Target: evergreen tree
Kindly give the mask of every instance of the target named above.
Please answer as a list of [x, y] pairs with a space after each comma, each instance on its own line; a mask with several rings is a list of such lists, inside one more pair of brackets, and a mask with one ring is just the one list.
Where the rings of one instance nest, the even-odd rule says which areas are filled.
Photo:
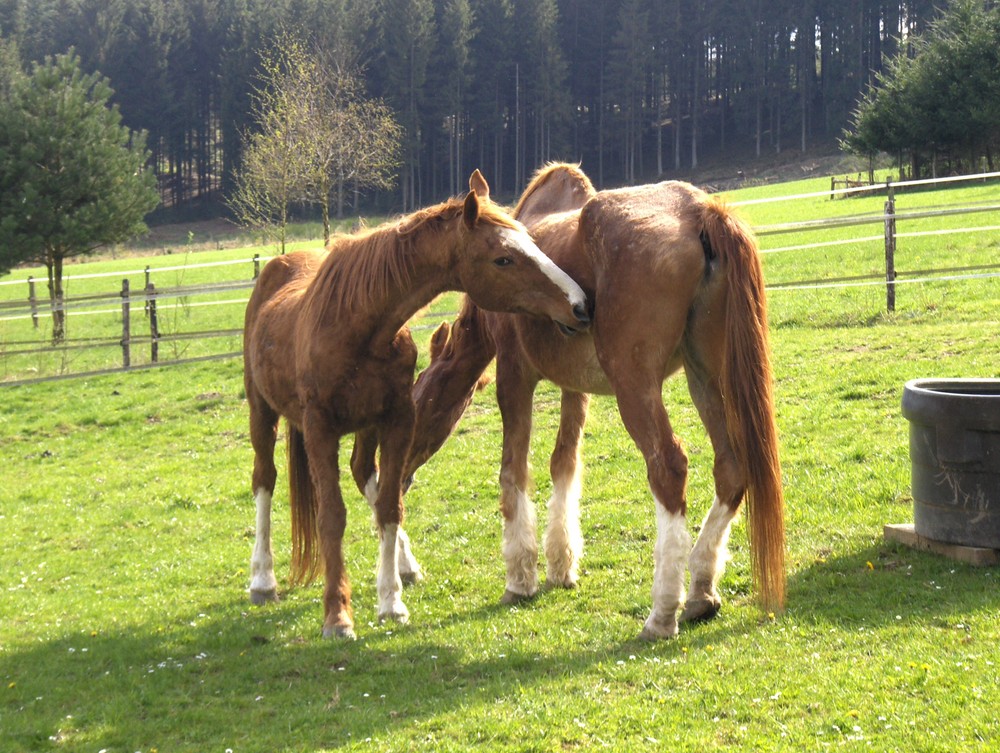
[[622, 174], [626, 183], [636, 183], [642, 166], [642, 142], [647, 116], [645, 110], [649, 64], [652, 59], [652, 43], [649, 31], [649, 18], [644, 0], [624, 0], [619, 12], [618, 29], [612, 37], [607, 77], [608, 86], [619, 106], [617, 140], [621, 150]]
[[521, 190], [536, 167], [564, 152], [567, 140], [564, 136], [564, 130], [569, 121], [570, 97], [566, 87], [567, 69], [558, 38], [558, 8], [555, 0], [516, 0], [514, 7], [514, 28], [518, 41], [518, 77], [520, 111], [517, 115], [518, 150], [515, 162], [515, 188]]
[[105, 79], [96, 74], [83, 74], [78, 58], [70, 52], [35, 65], [30, 74], [15, 74], [0, 109], [0, 272], [26, 260], [47, 266], [50, 299], [53, 305], [53, 341], [62, 341], [66, 330], [63, 306], [63, 265], [66, 258], [88, 254], [102, 247], [121, 242], [145, 231], [144, 216], [158, 204], [154, 175], [144, 167], [148, 158], [144, 134], [132, 132], [122, 126], [119, 111], [108, 104], [113, 93]]
[[403, 211], [408, 211], [424, 203], [421, 193], [422, 166], [420, 159], [424, 142], [423, 123], [427, 92], [426, 88], [428, 69], [436, 40], [434, 9], [432, 0], [384, 0], [381, 22], [382, 35], [384, 99], [395, 109], [405, 134], [402, 155], [403, 162], [401, 179]]
[[[429, 134], [433, 141], [428, 145], [433, 172], [439, 164], [447, 166], [447, 176], [441, 181], [432, 176], [431, 185], [436, 194], [437, 185], [442, 182], [447, 193], [452, 196], [460, 192], [467, 172], [463, 163], [463, 157], [468, 117], [466, 109], [469, 85], [472, 79], [470, 45], [473, 32], [473, 17], [469, 0], [438, 0], [436, 10], [437, 42], [428, 75], [428, 89], [436, 94], [429, 98], [426, 118]], [[448, 153], [442, 154], [445, 145]]]
[[912, 176], [918, 176], [928, 157], [931, 175], [937, 175], [939, 161], [950, 160], [955, 167], [975, 171], [981, 159], [993, 170], [993, 154], [1000, 142], [1000, 6], [985, 7], [980, 0], [956, 0], [923, 34], [911, 41], [916, 55], [901, 51], [868, 91], [855, 112], [842, 141], [846, 149], [869, 157], [880, 151], [910, 158]]

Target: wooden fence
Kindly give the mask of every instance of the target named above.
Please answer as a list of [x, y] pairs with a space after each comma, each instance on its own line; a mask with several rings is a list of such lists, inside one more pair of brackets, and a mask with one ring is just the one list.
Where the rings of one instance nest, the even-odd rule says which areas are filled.
[[[263, 260], [258, 253], [249, 260], [238, 260], [237, 265], [252, 265], [252, 277], [215, 283], [157, 288], [152, 279], [153, 274], [176, 269], [172, 267], [106, 274], [71, 276], [66, 279], [92, 279], [96, 277], [120, 277], [120, 287], [114, 292], [68, 297], [58, 304], [38, 300], [37, 281], [32, 276], [19, 283], [27, 286], [27, 299], [0, 301], [0, 321], [30, 318], [34, 329], [39, 330], [39, 315], [61, 310], [67, 315], [102, 314], [117, 314], [120, 318], [120, 333], [113, 338], [76, 338], [55, 344], [40, 344], [38, 340], [10, 340], [0, 343], [0, 359], [113, 347], [120, 351], [120, 366], [26, 379], [0, 381], [1, 386], [54, 380], [68, 377], [89, 376], [152, 367], [168, 363], [173, 364], [232, 358], [242, 354], [237, 350], [190, 358], [161, 359], [160, 345], [173, 342], [198, 341], [242, 336], [243, 328], [233, 328], [165, 333], [160, 324], [160, 303], [173, 299], [210, 298], [209, 303], [228, 303], [245, 306], [246, 296], [226, 301], [217, 300], [220, 294], [251, 290], [254, 286]], [[144, 274], [145, 284], [141, 289], [134, 290], [128, 277], [121, 276]], [[139, 349], [148, 349], [149, 360], [140, 364], [134, 363], [133, 356]], [[214, 263], [205, 265], [185, 265], [184, 269], [219, 265]], [[141, 311], [140, 319], [136, 321], [136, 312]]]
[[[836, 197], [884, 191], [887, 197], [881, 215], [855, 215], [800, 222], [760, 226], [753, 229], [758, 237], [877, 224], [883, 226], [882, 236], [869, 237], [772, 249], [766, 252], [788, 251], [877, 240], [883, 240], [885, 255], [885, 273], [877, 279], [883, 280], [886, 287], [886, 311], [892, 313], [895, 309], [896, 286], [899, 282], [895, 262], [897, 238], [997, 230], [1000, 226], [981, 226], [945, 231], [930, 231], [906, 233], [897, 232], [897, 221], [996, 212], [1000, 212], [1000, 202], [990, 202], [974, 206], [943, 208], [896, 213], [896, 192], [901, 189], [968, 181], [982, 181], [1000, 178], [1000, 171], [986, 174], [874, 184], [864, 183], [839, 189], [831, 178], [831, 191], [738, 202], [733, 202], [732, 206], [742, 206], [779, 201], [783, 202], [825, 196]], [[994, 263], [951, 268], [912, 270], [910, 282], [928, 282], [930, 275], [940, 280], [976, 279], [986, 276], [997, 276], [1000, 264]], [[797, 289], [871, 284], [876, 278], [868, 275], [817, 280], [803, 280], [769, 286], [787, 289]]]
[[[230, 264], [252, 265], [252, 276], [237, 280], [207, 284], [158, 288], [151, 279], [152, 274], [175, 268], [147, 269], [130, 273], [113, 273], [117, 277], [144, 272], [145, 286], [139, 290], [132, 290], [128, 278], [121, 279], [121, 288], [112, 293], [78, 296], [64, 301], [61, 308], [68, 313], [91, 311], [108, 314], [110, 305], [120, 311], [121, 333], [113, 339], [83, 338], [55, 345], [40, 345], [37, 341], [0, 341], [0, 362], [9, 357], [110, 346], [120, 348], [120, 366], [66, 374], [56, 374], [27, 379], [0, 381], [0, 386], [141, 369], [168, 363], [175, 364], [238, 357], [241, 351], [229, 351], [189, 358], [162, 359], [161, 345], [169, 342], [242, 337], [242, 328], [165, 333], [160, 325], [160, 303], [172, 299], [211, 298], [205, 305], [222, 304], [245, 305], [246, 296], [219, 301], [219, 294], [253, 289], [263, 259], [257, 254], [252, 259], [199, 265], [185, 265], [183, 269]], [[897, 232], [897, 222], [917, 219], [1000, 212], [1000, 202], [988, 202], [980, 205], [897, 212], [896, 193], [901, 188], [958, 181], [1000, 178], [1000, 173], [927, 181], [914, 181], [835, 189], [838, 194], [885, 191], [886, 197], [882, 214], [855, 215], [801, 222], [758, 226], [753, 229], [759, 237], [778, 236], [783, 234], [817, 232], [852, 226], [881, 225], [881, 235], [765, 249], [763, 254], [810, 249], [863, 242], [883, 242], [885, 251], [884, 274], [801, 280], [768, 285], [772, 289], [786, 290], [885, 285], [886, 311], [895, 310], [896, 286], [903, 282], [951, 281], [1000, 276], [1000, 262], [971, 266], [910, 270], [905, 280], [900, 279], [894, 262], [898, 238], [1000, 230], [1000, 225], [904, 233]], [[31, 317], [37, 329], [39, 312], [50, 307], [38, 301], [35, 279], [0, 282], [0, 285], [26, 285], [26, 298], [14, 301], [0, 301], [0, 321]], [[825, 192], [734, 202], [736, 206], [828, 196]], [[149, 350], [149, 360], [138, 364], [132, 359], [139, 348]], [[146, 324], [137, 325], [135, 313], [140, 303]], [[111, 276], [107, 274], [80, 277]]]

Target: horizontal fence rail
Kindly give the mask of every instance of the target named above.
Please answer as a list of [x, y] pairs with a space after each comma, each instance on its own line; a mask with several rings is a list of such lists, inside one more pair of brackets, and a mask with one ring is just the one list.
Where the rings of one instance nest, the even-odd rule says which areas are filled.
[[[226, 338], [242, 338], [242, 327], [164, 332], [158, 321], [163, 312], [217, 306], [245, 306], [263, 263], [273, 257], [256, 254], [253, 258], [65, 276], [64, 281], [118, 278], [122, 283], [118, 291], [77, 295], [55, 303], [38, 298], [39, 280], [32, 277], [0, 281], [0, 287], [24, 286], [26, 297], [18, 300], [0, 300], [0, 323], [32, 319], [37, 330], [40, 316], [61, 310], [67, 317], [115, 316], [121, 331], [112, 337], [83, 337], [57, 344], [39, 344], [38, 340], [0, 340], [0, 359], [84, 351], [99, 348], [120, 350], [119, 366], [5, 381], [0, 380], [0, 387], [82, 376], [95, 376], [156, 367], [161, 365], [193, 363], [241, 357], [239, 349], [190, 357], [161, 358], [160, 347], [172, 343], [209, 341]], [[836, 197], [878, 192], [886, 196], [884, 211], [797, 222], [755, 226], [754, 233], [762, 238], [881, 224], [882, 234], [761, 249], [763, 254], [786, 253], [881, 242], [885, 248], [885, 272], [768, 283], [769, 291], [793, 291], [886, 286], [886, 311], [894, 311], [896, 286], [1000, 278], [1000, 262], [900, 271], [895, 268], [896, 241], [900, 239], [1000, 231], [1000, 225], [992, 224], [959, 228], [897, 232], [897, 223], [925, 219], [1000, 212], [999, 202], [982, 202], [960, 207], [948, 206], [896, 212], [896, 191], [910, 187], [1000, 178], [1000, 172], [987, 174], [870, 185], [729, 203], [731, 207], [823, 197]], [[252, 268], [252, 276], [237, 280], [157, 288], [152, 280], [155, 275], [224, 266]], [[137, 349], [149, 351], [148, 363], [132, 363]], [[144, 287], [132, 289], [128, 278], [143, 275]], [[137, 330], [135, 326], [138, 311], [144, 324]], [[435, 327], [436, 323], [413, 327], [417, 330]]]

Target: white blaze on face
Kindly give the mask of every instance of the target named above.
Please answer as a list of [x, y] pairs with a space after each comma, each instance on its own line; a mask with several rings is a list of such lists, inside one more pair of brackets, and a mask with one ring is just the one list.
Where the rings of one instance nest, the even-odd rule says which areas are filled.
[[545, 275], [566, 294], [568, 300], [572, 306], [586, 306], [586, 297], [584, 292], [574, 280], [546, 256], [536, 245], [526, 230], [510, 228], [501, 228], [500, 235], [504, 247], [515, 253], [521, 254], [535, 262]]

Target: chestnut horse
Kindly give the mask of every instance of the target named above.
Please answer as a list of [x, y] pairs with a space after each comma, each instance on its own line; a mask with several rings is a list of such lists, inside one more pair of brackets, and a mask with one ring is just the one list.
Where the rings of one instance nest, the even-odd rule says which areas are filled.
[[585, 295], [579, 286], [537, 249], [523, 226], [490, 202], [486, 182], [477, 170], [471, 177], [469, 195], [412, 214], [391, 225], [334, 240], [328, 252], [298, 252], [275, 258], [263, 269], [246, 310], [244, 357], [246, 395], [250, 410], [250, 433], [255, 455], [252, 483], [257, 510], [256, 538], [251, 561], [250, 599], [257, 604], [277, 597], [270, 537], [270, 513], [276, 473], [273, 457], [279, 418], [286, 418], [293, 547], [290, 581], [297, 583], [313, 579], [322, 565], [325, 569], [323, 636], [354, 637], [350, 588], [341, 550], [347, 515], [339, 484], [338, 450], [341, 436], [369, 431], [381, 447], [381, 474], [371, 476], [364, 490], [374, 510], [380, 536], [377, 582], [379, 619], [407, 620], [397, 559], [399, 528], [403, 515], [401, 479], [414, 425], [413, 377], [417, 351], [404, 323], [416, 312], [445, 290], [463, 290], [483, 309], [519, 312], [556, 321], [566, 332], [589, 326]]
[[[679, 621], [711, 619], [722, 606], [717, 584], [724, 568], [730, 526], [746, 493], [753, 579], [764, 608], [777, 611], [784, 603], [784, 513], [768, 346], [764, 283], [756, 245], [747, 227], [719, 201], [687, 183], [673, 182], [597, 192], [576, 166], [555, 163], [538, 171], [513, 213], [532, 233], [540, 248], [581, 285], [595, 306], [591, 332], [571, 339], [559, 337], [551, 324], [516, 315], [487, 313], [467, 299], [450, 330], [444, 324], [432, 338], [432, 363], [418, 378], [414, 392], [418, 420], [406, 474], [411, 474], [441, 446], [469, 404], [483, 371], [496, 356], [496, 390], [504, 427], [500, 503], [504, 521], [503, 549], [507, 570], [505, 603], [532, 596], [538, 589], [535, 513], [529, 495], [528, 457], [533, 394], [539, 381], [546, 378], [562, 388], [560, 426], [550, 464], [553, 486], [545, 544], [548, 585], [575, 587], [583, 543], [579, 522], [581, 487], [580, 445], [590, 394], [615, 394], [623, 423], [644, 457], [657, 520], [652, 609], [640, 636], [648, 640], [676, 636]], [[672, 429], [662, 398], [662, 381], [683, 366], [692, 398], [713, 445], [715, 497], [693, 549], [686, 525], [686, 455]], [[691, 576], [690, 592], [685, 599], [685, 561]]]

